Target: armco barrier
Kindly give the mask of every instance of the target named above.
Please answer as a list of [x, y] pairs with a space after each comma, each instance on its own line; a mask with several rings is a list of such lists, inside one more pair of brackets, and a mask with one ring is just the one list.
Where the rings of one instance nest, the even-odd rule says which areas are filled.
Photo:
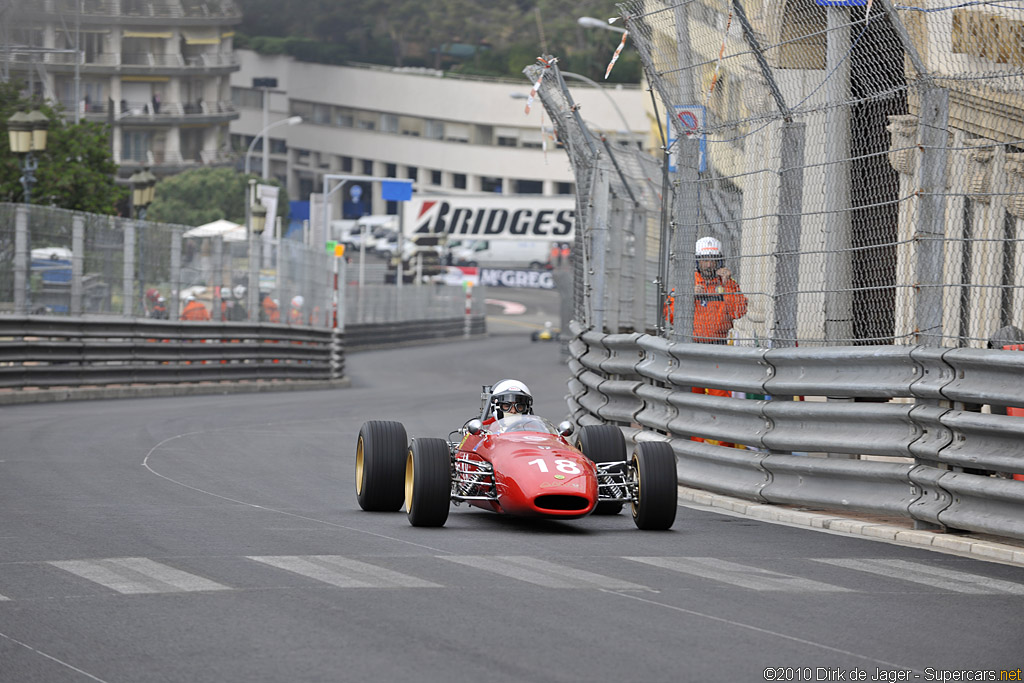
[[[722, 345], [674, 343], [647, 335], [605, 335], [573, 325], [568, 406], [576, 424], [616, 423], [632, 441], [668, 440], [677, 454], [680, 483], [756, 501], [901, 515], [923, 523], [1024, 539], [1024, 482], [1013, 480], [1013, 474], [1024, 472], [1024, 423], [1014, 407], [1024, 405], [1024, 354], [1000, 350], [879, 346], [765, 349]], [[732, 390], [739, 396], [768, 395], [768, 399], [729, 398], [690, 392], [693, 386]], [[693, 441], [691, 436], [742, 445], [737, 449]], [[981, 405], [993, 406], [992, 413], [978, 412]], [[811, 397], [806, 401], [787, 400], [794, 395]], [[819, 456], [844, 453], [853, 459]]]
[[[343, 333], [335, 329], [274, 324], [186, 322], [110, 317], [0, 316], [0, 389], [33, 389], [157, 385], [177, 385], [277, 381], [336, 382], [344, 378], [346, 346], [350, 337], [365, 348], [465, 337], [465, 317], [391, 324], [352, 325]], [[471, 333], [485, 334], [485, 319], [479, 315], [472, 320]], [[19, 390], [3, 394], [3, 403], [20, 403]], [[24, 392], [25, 399], [41, 400], [40, 391]]]

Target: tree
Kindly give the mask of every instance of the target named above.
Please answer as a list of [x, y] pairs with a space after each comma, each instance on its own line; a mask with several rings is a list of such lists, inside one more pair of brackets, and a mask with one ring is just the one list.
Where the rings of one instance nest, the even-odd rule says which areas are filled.
[[[262, 184], [279, 186], [278, 215], [284, 219], [288, 218], [288, 198], [286, 189], [275, 179], [263, 180], [253, 174], [246, 175], [230, 168], [216, 168], [204, 167], [183, 172], [160, 181], [156, 187], [155, 197], [147, 212], [147, 220], [193, 226], [197, 226], [223, 219], [244, 225], [248, 192], [248, 179], [255, 178]], [[272, 218], [268, 216], [268, 230]]]
[[46, 150], [35, 155], [38, 162], [37, 181], [32, 191], [32, 203], [86, 212], [111, 215], [115, 213], [118, 202], [124, 200], [129, 190], [114, 183], [118, 168], [110, 153], [110, 130], [105, 124], [82, 122], [76, 125], [65, 121], [60, 112], [48, 104], [31, 101], [20, 94], [21, 86], [16, 82], [0, 83], [0, 126], [2, 133], [0, 146], [0, 201], [19, 202], [23, 200], [23, 189], [19, 181], [21, 174], [20, 159], [10, 151], [6, 125], [7, 119], [17, 111], [39, 110], [49, 118], [50, 124]]

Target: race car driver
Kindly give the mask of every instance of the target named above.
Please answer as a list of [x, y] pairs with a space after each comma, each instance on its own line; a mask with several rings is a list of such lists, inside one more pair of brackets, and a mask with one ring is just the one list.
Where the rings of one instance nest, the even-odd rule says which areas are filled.
[[532, 414], [533, 399], [532, 394], [525, 383], [512, 379], [498, 381], [492, 388], [489, 404], [490, 415], [482, 424], [488, 425], [499, 419], [503, 419], [507, 415], [518, 415]]

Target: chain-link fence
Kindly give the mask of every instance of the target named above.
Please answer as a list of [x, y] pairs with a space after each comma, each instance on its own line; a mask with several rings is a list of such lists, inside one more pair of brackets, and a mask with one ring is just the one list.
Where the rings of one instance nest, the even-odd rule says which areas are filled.
[[344, 263], [325, 252], [288, 240], [253, 240], [258, 257], [250, 260], [250, 242], [242, 229], [212, 235], [202, 229], [27, 205], [0, 204], [0, 312], [74, 315], [106, 314], [126, 317], [197, 321], [262, 322], [333, 327], [335, 296], [340, 307], [338, 325], [464, 317], [469, 304], [473, 315], [484, 315], [482, 287], [468, 303], [463, 287], [436, 284], [395, 286], [369, 282], [360, 287], [347, 282]]
[[[830, 2], [826, 0], [722, 0], [632, 1], [619, 4], [631, 43], [641, 56], [647, 80], [659, 98], [652, 111], [669, 140], [668, 197], [658, 197], [661, 159], [648, 159], [631, 168], [613, 162], [637, 154], [609, 154], [579, 120], [551, 58], [527, 71], [532, 81], [546, 70], [540, 93], [576, 170], [582, 230], [576, 232], [590, 264], [582, 265], [576, 316], [587, 328], [642, 329], [623, 322], [635, 310], [629, 301], [609, 298], [613, 270], [602, 281], [595, 260], [617, 261], [645, 240], [648, 270], [638, 272], [661, 293], [644, 292], [644, 329], [679, 339], [774, 345], [914, 344], [981, 347], [1013, 342], [1024, 322], [1024, 8], [1009, 2], [944, 3], [930, 0], [906, 7], [887, 0]], [[724, 257], [701, 275], [694, 253], [702, 237], [716, 238]], [[671, 295], [672, 304], [660, 310], [652, 302]], [[604, 239], [608, 249], [598, 255], [593, 242]], [[605, 186], [613, 197], [601, 205]], [[632, 197], [619, 182], [637, 191]]]

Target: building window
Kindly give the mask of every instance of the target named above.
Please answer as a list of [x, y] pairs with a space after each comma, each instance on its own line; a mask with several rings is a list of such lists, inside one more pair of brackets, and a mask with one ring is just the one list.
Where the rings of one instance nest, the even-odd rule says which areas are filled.
[[341, 166], [341, 170], [344, 172], [352, 172], [353, 168], [353, 159], [348, 156], [340, 156]]
[[418, 168], [413, 166], [407, 167], [407, 172], [406, 177], [411, 180], [416, 181], [418, 180]]
[[466, 189], [467, 185], [467, 178], [466, 174], [460, 174], [456, 173], [458, 174], [453, 174], [453, 184], [456, 189]]
[[490, 177], [481, 177], [481, 190], [484, 192], [488, 192], [501, 193], [502, 189], [502, 182], [500, 178]]
[[270, 152], [273, 154], [287, 154], [287, 144], [285, 140], [281, 139], [274, 138], [270, 138]]
[[360, 119], [357, 123], [357, 128], [364, 130], [375, 130], [376, 125], [374, 121], [370, 120]]
[[152, 135], [148, 132], [143, 132], [124, 132], [122, 138], [122, 161], [148, 162], [148, 153], [150, 150]]
[[[296, 115], [301, 116], [306, 120], [312, 120], [313, 108], [312, 103], [293, 100], [290, 105], [291, 111], [291, 115]], [[254, 92], [259, 93], [255, 91], [249, 91]]]
[[443, 122], [432, 120], [425, 120], [424, 136], [431, 139], [436, 139], [440, 140], [444, 138], [445, 127]]
[[362, 160], [362, 171], [363, 175], [373, 175], [373, 160]]
[[431, 170], [431, 185], [438, 186], [442, 185], [442, 172], [438, 170]]
[[574, 193], [573, 184], [568, 182], [558, 182], [556, 188], [557, 190], [557, 194], [564, 195], [570, 195]]
[[318, 124], [329, 125], [331, 122], [331, 109], [330, 105], [318, 104], [313, 105], [313, 122]]
[[516, 138], [500, 136], [497, 139], [498, 146], [507, 147], [515, 147], [518, 145], [518, 141]]
[[398, 124], [398, 116], [391, 114], [382, 114], [380, 118], [380, 131], [387, 133], [398, 133], [399, 129]]
[[386, 163], [385, 166], [385, 176], [391, 178], [397, 178], [397, 165], [392, 163]]
[[543, 185], [542, 181], [526, 180], [520, 180], [522, 179], [514, 181], [515, 192], [518, 194], [542, 194], [543, 190]]

